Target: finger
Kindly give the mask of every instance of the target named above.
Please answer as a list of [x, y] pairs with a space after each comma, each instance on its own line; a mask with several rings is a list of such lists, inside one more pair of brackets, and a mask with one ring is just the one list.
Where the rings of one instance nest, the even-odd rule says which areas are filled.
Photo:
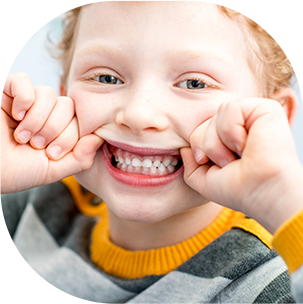
[[42, 129], [38, 132], [31, 138], [30, 143], [34, 148], [41, 149], [45, 147], [52, 141], [59, 136], [70, 123], [74, 116], [74, 105], [73, 100], [68, 97], [59, 97], [56, 104], [48, 118]]
[[3, 92], [2, 95], [1, 106], [1, 110], [5, 112], [5, 113], [11, 117], [12, 117], [12, 106], [13, 98], [9, 96]]
[[197, 164], [205, 164], [210, 159], [219, 166], [223, 167], [232, 161], [236, 159], [235, 155], [230, 151], [225, 146], [222, 142], [218, 134], [216, 126], [216, 121], [217, 117], [214, 116], [199, 126], [192, 134], [190, 138], [190, 142]]
[[230, 181], [232, 175], [232, 179], [241, 180], [238, 169], [240, 160], [233, 162], [228, 166], [223, 169], [216, 165], [212, 165], [208, 163], [202, 165], [198, 165], [195, 160], [192, 152], [190, 148], [182, 148], [180, 151], [184, 165], [184, 180], [186, 184], [206, 198], [214, 202], [221, 204], [230, 208], [234, 202], [230, 198], [234, 197], [235, 189], [233, 188], [231, 183], [225, 181]]
[[231, 102], [220, 104], [217, 114], [217, 127], [218, 133], [224, 145], [234, 152], [241, 156], [244, 149], [245, 144], [247, 137], [247, 131], [245, 127], [245, 121], [242, 107], [245, 105], [243, 104], [241, 108], [241, 101], [235, 101]]
[[8, 75], [4, 88], [2, 98], [1, 108], [9, 115], [18, 121], [22, 120], [26, 113], [30, 108], [34, 102], [35, 98], [35, 94], [34, 87], [30, 78], [27, 74], [23, 73], [19, 73], [15, 74]]
[[204, 196], [207, 197], [207, 192], [205, 191], [207, 179], [206, 178], [206, 174], [211, 167], [212, 166], [208, 163], [201, 165], [197, 164], [193, 152], [191, 148], [181, 148], [180, 151], [182, 158], [184, 166], [184, 179], [185, 181], [190, 187], [198, 192]]
[[210, 160], [211, 160], [221, 168], [225, 166], [229, 163], [235, 160], [236, 160], [236, 158], [233, 152], [228, 149], [222, 142], [219, 136], [217, 129], [217, 117], [213, 117], [210, 122], [206, 131], [205, 130], [204, 140], [201, 144], [201, 148], [205, 153]]
[[[81, 138], [77, 143], [73, 150], [57, 161], [50, 161], [49, 170], [52, 173], [48, 176], [50, 178], [55, 175], [57, 180], [62, 179], [66, 177], [89, 169], [92, 165], [97, 151], [101, 146], [103, 144], [104, 140], [97, 136], [93, 134], [89, 134]], [[46, 179], [45, 182], [46, 184], [54, 181]]]
[[36, 98], [34, 103], [31, 108], [27, 111], [26, 115], [19, 125], [15, 131], [14, 136], [16, 141], [21, 144], [27, 143], [31, 138], [34, 135], [40, 130], [46, 121], [52, 110], [57, 100], [57, 95], [54, 89], [50, 87], [46, 86], [39, 86], [35, 88], [35, 92]]
[[[1, 110], [1, 120], [4, 126], [12, 130], [14, 130], [17, 126], [17, 122], [10, 117], [6, 112]], [[1, 128], [1, 135], [3, 136], [2, 130], [3, 132], [3, 125]]]
[[202, 148], [202, 147], [204, 140], [206, 131], [210, 122], [212, 118], [210, 118], [199, 126], [200, 127], [196, 128], [190, 137], [190, 142], [193, 154], [195, 159], [198, 164], [202, 164], [207, 163], [209, 159], [204, 152]]
[[61, 158], [73, 149], [77, 142], [79, 138], [78, 126], [77, 119], [78, 118], [74, 117], [71, 122], [66, 128], [54, 141], [50, 143], [46, 150], [46, 154], [50, 160], [57, 160]]
[[184, 148], [181, 148], [180, 151], [184, 167], [184, 177], [188, 178], [192, 173], [193, 172], [201, 166], [197, 163], [193, 153], [192, 149], [188, 147]]

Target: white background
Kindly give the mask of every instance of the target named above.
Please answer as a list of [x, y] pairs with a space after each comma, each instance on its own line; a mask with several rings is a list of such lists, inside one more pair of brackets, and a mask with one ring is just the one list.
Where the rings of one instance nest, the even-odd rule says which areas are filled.
[[[58, 93], [60, 69], [56, 61], [51, 58], [46, 50], [47, 35], [51, 30], [51, 37], [54, 39], [59, 36], [61, 28], [60, 18], [62, 17], [62, 13], [63, 0], [0, 0], [0, 77], [10, 73], [25, 72], [30, 75], [35, 85], [48, 85], [54, 88]], [[301, 162], [303, 163], [303, 138], [302, 134], [303, 128], [303, 107], [301, 106], [295, 123], [293, 127], [293, 132]], [[301, 104], [303, 104], [303, 77], [299, 77], [293, 86], [299, 97]], [[294, 0], [299, 9], [303, 9], [303, 3], [299, 0]], [[0, 304], [5, 303], [0, 297]]]

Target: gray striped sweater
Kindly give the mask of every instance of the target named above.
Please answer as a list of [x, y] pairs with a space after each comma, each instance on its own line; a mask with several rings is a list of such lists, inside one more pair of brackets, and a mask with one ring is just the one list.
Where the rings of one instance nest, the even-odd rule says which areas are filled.
[[[14, 194], [2, 195], [2, 206], [5, 219], [9, 232], [14, 241], [17, 248], [31, 267], [47, 281], [58, 288], [74, 296], [87, 300], [105, 303], [295, 303], [291, 292], [289, 275], [285, 264], [275, 251], [270, 249], [255, 236], [238, 228], [232, 228], [207, 246], [175, 270], [165, 275], [152, 275], [137, 279], [123, 279], [109, 275], [101, 270], [91, 261], [89, 248], [91, 231], [98, 220], [80, 213], [76, 207], [69, 191], [63, 183], [59, 182], [53, 184]], [[303, 268], [293, 274], [293, 286], [297, 286], [294, 291], [297, 299], [303, 299], [300, 287], [303, 276]]]

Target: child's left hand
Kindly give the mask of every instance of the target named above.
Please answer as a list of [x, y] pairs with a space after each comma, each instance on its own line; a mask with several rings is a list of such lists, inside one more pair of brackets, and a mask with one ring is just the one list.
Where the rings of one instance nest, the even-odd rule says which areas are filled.
[[182, 148], [181, 152], [185, 168], [184, 177], [186, 183], [191, 187], [208, 199], [222, 205], [242, 212], [258, 221], [272, 233], [285, 221], [298, 211], [303, 208], [303, 169], [297, 155], [295, 145], [286, 115], [281, 106], [278, 102], [270, 99], [253, 98], [233, 102], [223, 103], [219, 108], [216, 116], [205, 122], [194, 131], [190, 139], [191, 148]]

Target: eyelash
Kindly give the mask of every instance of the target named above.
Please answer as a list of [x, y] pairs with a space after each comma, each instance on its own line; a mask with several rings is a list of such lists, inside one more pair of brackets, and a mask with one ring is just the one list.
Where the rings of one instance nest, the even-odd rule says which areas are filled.
[[[186, 82], [190, 80], [195, 81], [197, 81], [206, 85], [206, 87], [201, 88], [204, 89], [217, 89], [217, 87], [216, 86], [211, 84], [203, 79], [196, 77], [189, 77], [179, 82], [175, 85], [174, 86], [181, 88], [183, 87], [177, 86], [179, 85]], [[91, 75], [84, 78], [83, 80], [88, 81], [95, 81], [99, 83], [101, 83], [97, 80], [94, 79], [101, 76], [108, 76], [113, 77], [119, 81], [122, 82], [118, 84], [123, 84], [124, 82], [118, 78], [109, 74], [103, 73], [95, 73]], [[184, 87], [182, 88], [188, 90], [193, 91], [197, 91], [202, 89], [192, 89], [184, 88]], [[112, 84], [107, 84], [110, 85]]]
[[[203, 79], [196, 77], [190, 77], [183, 80], [184, 81], [179, 82], [174, 86], [176, 86], [180, 88], [183, 88], [177, 85], [179, 85], [183, 83], [190, 81], [188, 80], [197, 81], [206, 85], [206, 87], [201, 88], [204, 89], [217, 89], [217, 87], [211, 84]], [[202, 89], [192, 89], [192, 90], [193, 91], [197, 91]], [[183, 89], [191, 90], [191, 89], [186, 88]]]
[[123, 84], [124, 82], [117, 77], [114, 76], [109, 74], [103, 73], [95, 73], [91, 75], [84, 78], [83, 79], [83, 80], [88, 81], [97, 81], [97, 82], [101, 83], [97, 80], [94, 79], [101, 76], [108, 76], [113, 77], [122, 83], [119, 84]]

